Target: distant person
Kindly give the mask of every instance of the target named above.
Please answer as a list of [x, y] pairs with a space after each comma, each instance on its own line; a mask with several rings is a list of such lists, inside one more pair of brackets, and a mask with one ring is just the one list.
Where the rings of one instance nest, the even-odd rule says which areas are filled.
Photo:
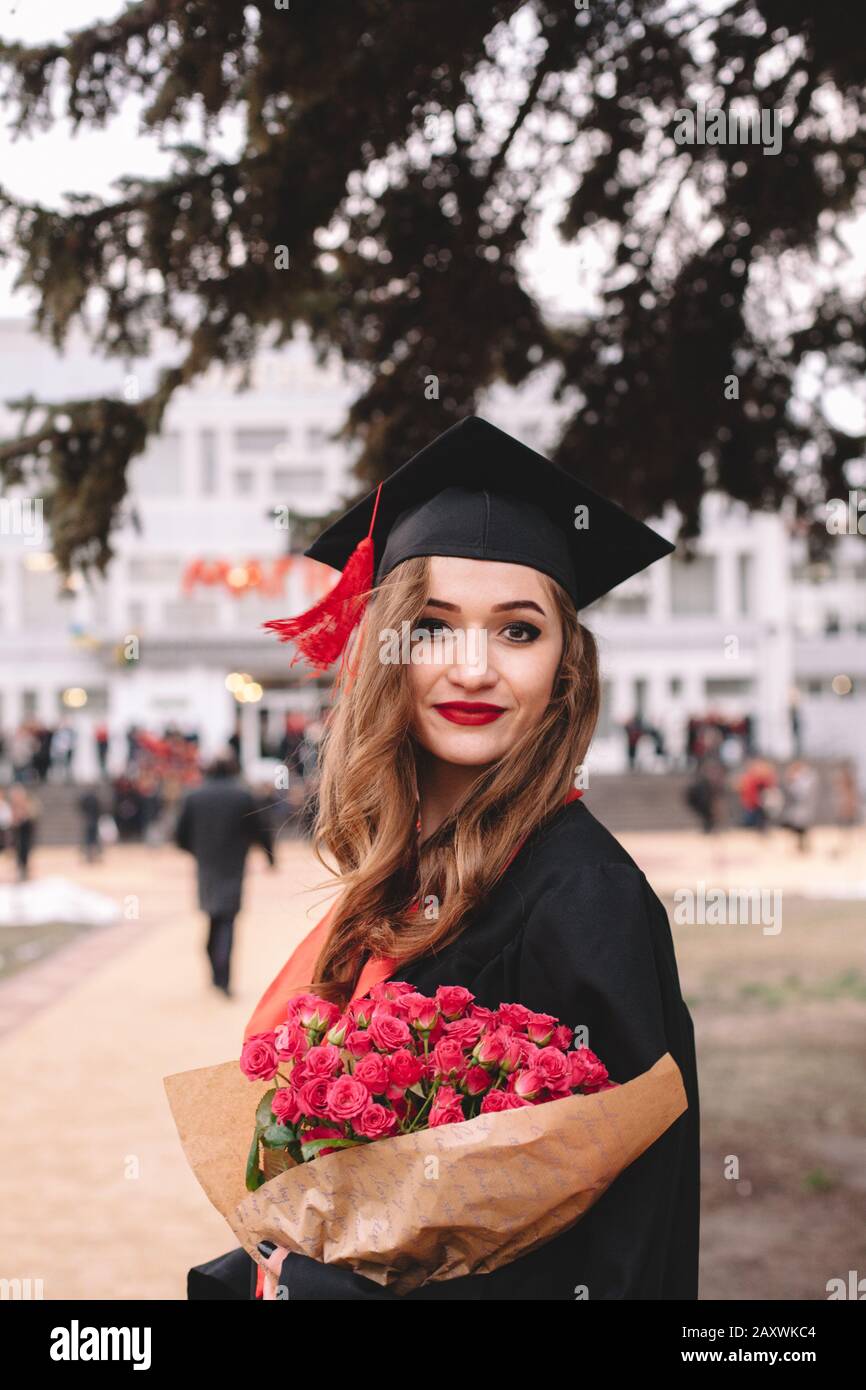
[[78, 807], [82, 820], [82, 848], [84, 857], [87, 862], [93, 862], [101, 857], [101, 843], [99, 826], [102, 808], [99, 796], [95, 789], [89, 788], [82, 792], [78, 800]]
[[850, 839], [850, 831], [858, 824], [860, 816], [859, 793], [856, 777], [850, 764], [845, 763], [834, 772], [832, 783], [835, 822], [840, 831], [837, 847], [833, 853], [837, 856], [843, 852]]
[[11, 844], [12, 809], [5, 793], [0, 790], [0, 854]]
[[33, 760], [37, 747], [37, 742], [30, 724], [22, 722], [16, 729], [11, 739], [9, 752], [12, 765], [13, 777], [16, 782], [22, 782], [31, 780], [33, 775]]
[[94, 737], [100, 776], [104, 778], [107, 776], [107, 762], [109, 747], [109, 732], [107, 726], [103, 723], [99, 723], [94, 730]]
[[784, 775], [783, 786], [784, 799], [780, 824], [794, 833], [797, 838], [797, 846], [800, 853], [807, 850], [807, 836], [816, 819], [818, 782], [815, 770], [805, 760], [797, 759], [789, 766]]
[[739, 792], [742, 815], [742, 822], [744, 826], [764, 831], [768, 822], [768, 795], [777, 788], [777, 779], [772, 765], [764, 759], [756, 758], [749, 762], [739, 780]]
[[239, 781], [237, 762], [227, 751], [209, 766], [204, 783], [185, 795], [175, 829], [175, 844], [194, 856], [197, 865], [199, 906], [209, 919], [207, 950], [214, 986], [231, 998], [230, 965], [235, 919], [241, 907], [243, 879], [248, 848], [257, 843], [264, 851], [272, 868], [276, 865], [269, 829], [250, 790]]
[[35, 839], [36, 827], [41, 808], [38, 799], [33, 795], [20, 783], [13, 783], [8, 792], [8, 797], [11, 814], [11, 837], [16, 859], [17, 875], [19, 882], [24, 881], [29, 877], [29, 860]]
[[52, 760], [52, 750], [53, 730], [44, 725], [38, 725], [34, 731], [36, 746], [32, 761], [32, 766], [37, 779], [41, 783], [46, 783]]
[[72, 779], [72, 765], [76, 744], [76, 732], [67, 719], [63, 720], [54, 731], [50, 743], [50, 755], [51, 763], [61, 771], [63, 778], [68, 784]]

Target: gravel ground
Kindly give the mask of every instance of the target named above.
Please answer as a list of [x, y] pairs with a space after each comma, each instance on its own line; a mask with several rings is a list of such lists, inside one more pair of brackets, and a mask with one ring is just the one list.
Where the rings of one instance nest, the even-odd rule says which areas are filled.
[[[118, 897], [127, 915], [121, 926], [84, 934], [0, 984], [0, 1228], [0, 1277], [42, 1279], [45, 1298], [185, 1298], [186, 1268], [234, 1246], [233, 1235], [210, 1207], [185, 1163], [164, 1097], [163, 1075], [236, 1057], [244, 1024], [266, 983], [324, 909], [325, 891], [309, 891], [323, 876], [307, 845], [281, 844], [279, 871], [269, 873], [258, 855], [252, 858], [233, 962], [237, 998], [228, 1001], [208, 984], [204, 921], [195, 908], [192, 862], [171, 848], [116, 847], [100, 865], [83, 865], [73, 850], [45, 848], [35, 856], [35, 873], [60, 873]], [[783, 928], [771, 936], [758, 925], [673, 925], [683, 987], [695, 1020], [701, 1089], [703, 1157], [702, 1298], [824, 1299], [827, 1279], [866, 1269], [866, 1123], [862, 1103], [866, 1061], [866, 906], [837, 895], [865, 890], [866, 832], [855, 831], [841, 854], [838, 831], [818, 831], [811, 854], [802, 856], [780, 831], [762, 839], [741, 831], [710, 839], [695, 833], [622, 836], [673, 913], [673, 893], [689, 885], [783, 888]]]

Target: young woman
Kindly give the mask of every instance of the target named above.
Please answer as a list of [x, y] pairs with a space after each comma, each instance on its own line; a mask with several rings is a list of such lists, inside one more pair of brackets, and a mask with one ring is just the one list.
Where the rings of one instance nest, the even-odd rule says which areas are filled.
[[[699, 1177], [698, 1095], [692, 1021], [683, 1001], [667, 916], [637, 865], [589, 810], [579, 788], [600, 705], [596, 643], [578, 617], [579, 608], [672, 548], [669, 543], [485, 421], [472, 417], [449, 430], [337, 523], [307, 552], [353, 575], [367, 533], [383, 550], [344, 682], [324, 738], [317, 846], [338, 871], [343, 892], [259, 1001], [245, 1036], [276, 1026], [292, 993], [308, 989], [344, 1005], [382, 979], [406, 980], [427, 995], [443, 984], [466, 986], [483, 1007], [514, 1000], [576, 1028], [620, 1084], [634, 1078], [670, 1051], [682, 1071], [689, 1109], [617, 1179], [576, 1226], [498, 1271], [427, 1285], [407, 1299], [693, 1299], [697, 1297]], [[299, 1299], [394, 1299], [396, 1295], [353, 1273], [265, 1245], [262, 1275], [241, 1250], [190, 1271], [190, 1297], [277, 1296]], [[330, 604], [274, 627], [314, 654], [323, 635], [342, 643], [341, 619], [353, 597], [348, 581]], [[576, 527], [577, 512], [588, 507], [587, 526]]]

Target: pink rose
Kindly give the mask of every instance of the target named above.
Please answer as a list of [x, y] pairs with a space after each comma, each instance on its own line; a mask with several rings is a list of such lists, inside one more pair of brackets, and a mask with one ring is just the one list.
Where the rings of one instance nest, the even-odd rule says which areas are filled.
[[310, 993], [302, 993], [290, 1001], [288, 1009], [289, 1022], [296, 1022], [301, 1028], [321, 1031], [330, 1027], [339, 1019], [341, 1011], [338, 1005]]
[[512, 1092], [523, 1100], [531, 1100], [539, 1096], [545, 1087], [544, 1079], [540, 1072], [534, 1069], [528, 1069], [516, 1072], [512, 1078]]
[[370, 1094], [381, 1094], [385, 1092], [389, 1082], [389, 1068], [385, 1058], [380, 1054], [371, 1052], [357, 1063], [352, 1074], [356, 1080], [362, 1082]]
[[436, 991], [435, 997], [444, 1016], [449, 1020], [456, 1019], [473, 1001], [475, 996], [466, 988], [459, 986], [440, 986]]
[[480, 1113], [484, 1113], [522, 1108], [532, 1103], [525, 1100], [513, 1092], [496, 1089], [487, 1093], [481, 1101]]
[[301, 1113], [297, 1100], [297, 1093], [290, 1088], [282, 1087], [277, 1089], [271, 1103], [271, 1109], [278, 1123], [285, 1125], [290, 1125], [296, 1122]]
[[332, 1078], [338, 1073], [342, 1066], [342, 1057], [338, 1048], [330, 1044], [320, 1044], [309, 1048], [304, 1057], [304, 1073], [306, 1078], [311, 1079], [323, 1077]]
[[411, 1036], [410, 1030], [405, 1021], [392, 1015], [382, 1012], [381, 1007], [377, 1007], [370, 1022], [369, 1032], [375, 1046], [383, 1051], [391, 1051], [405, 1046], [409, 1043]]
[[455, 1039], [444, 1037], [436, 1045], [432, 1054], [434, 1074], [445, 1076], [457, 1075], [462, 1076], [466, 1069], [466, 1060], [460, 1043]]
[[491, 1086], [491, 1077], [484, 1067], [480, 1066], [469, 1067], [464, 1080], [464, 1085], [467, 1092], [470, 1096], [476, 1096], [486, 1091]]
[[553, 1045], [563, 1050], [566, 1050], [571, 1047], [573, 1041], [574, 1029], [564, 1025], [559, 1025], [555, 1030], [551, 1041]]
[[297, 1102], [301, 1114], [315, 1116], [324, 1117], [328, 1116], [328, 1100], [329, 1088], [335, 1084], [326, 1078], [314, 1078], [303, 1082], [296, 1092]]
[[[311, 1141], [316, 1139], [333, 1138], [346, 1138], [343, 1129], [333, 1126], [324, 1125], [315, 1127], [304, 1133], [303, 1137], [304, 1141]], [[341, 1152], [340, 1149], [326, 1145], [319, 1149], [316, 1156], [323, 1157], [330, 1153]]]
[[529, 1039], [538, 1046], [544, 1046], [548, 1044], [553, 1036], [556, 1028], [559, 1026], [558, 1021], [554, 1016], [541, 1013], [531, 1013], [526, 1029]]
[[499, 1022], [515, 1030], [522, 1031], [526, 1028], [532, 1016], [531, 1011], [523, 1005], [518, 1003], [502, 1003], [497, 1012]]
[[555, 1047], [550, 1046], [538, 1050], [534, 1065], [542, 1077], [545, 1085], [551, 1088], [561, 1088], [570, 1084], [570, 1068], [566, 1054]]
[[348, 1075], [343, 1075], [330, 1083], [327, 1095], [327, 1112], [333, 1119], [348, 1120], [361, 1113], [369, 1102], [369, 1091], [363, 1083]]
[[465, 1049], [473, 1047], [481, 1036], [485, 1026], [481, 1020], [467, 1017], [458, 1019], [445, 1023], [443, 1032], [445, 1036], [456, 1038]]
[[419, 994], [406, 999], [406, 1020], [413, 1027], [420, 1031], [428, 1032], [435, 1026], [440, 1014], [440, 1008], [435, 1000]]
[[305, 1033], [300, 1027], [292, 1023], [283, 1023], [276, 1029], [275, 1038], [276, 1053], [280, 1060], [287, 1060], [302, 1057], [309, 1048], [309, 1042]]
[[436, 1127], [440, 1125], [461, 1122], [465, 1119], [460, 1096], [451, 1086], [442, 1085], [437, 1092], [429, 1113], [428, 1127]]
[[497, 1028], [493, 1031], [484, 1034], [479, 1040], [472, 1053], [476, 1061], [484, 1065], [500, 1064], [507, 1047], [509, 1039], [505, 1030]]
[[587, 1047], [582, 1047], [567, 1055], [569, 1059], [571, 1070], [571, 1083], [572, 1087], [596, 1086], [608, 1079], [607, 1069], [597, 1056]]
[[374, 1043], [367, 1030], [356, 1029], [348, 1033], [345, 1044], [346, 1049], [353, 1058], [360, 1058], [371, 1052]]
[[424, 1071], [423, 1062], [408, 1049], [399, 1049], [387, 1058], [387, 1062], [390, 1082], [397, 1087], [406, 1088], [415, 1084], [421, 1077]]
[[271, 1080], [276, 1074], [278, 1066], [274, 1045], [274, 1032], [254, 1034], [244, 1042], [239, 1065], [243, 1073], [251, 1080]]
[[388, 1134], [396, 1127], [397, 1117], [393, 1110], [375, 1101], [369, 1101], [361, 1113], [352, 1119], [352, 1127], [357, 1135], [371, 1139], [376, 1139]]

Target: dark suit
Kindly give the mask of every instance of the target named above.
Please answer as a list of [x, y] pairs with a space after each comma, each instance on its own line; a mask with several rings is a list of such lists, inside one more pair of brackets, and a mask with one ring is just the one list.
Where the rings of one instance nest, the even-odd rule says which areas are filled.
[[204, 784], [187, 795], [182, 805], [175, 831], [175, 844], [195, 856], [197, 865], [199, 905], [211, 920], [207, 948], [215, 984], [227, 988], [235, 918], [241, 907], [243, 878], [247, 853], [251, 844], [259, 844], [273, 864], [272, 838], [268, 820], [247, 788], [234, 778], [210, 777]]
[[[696, 1300], [698, 1295], [699, 1189], [699, 1099], [693, 1024], [681, 992], [671, 931], [664, 908], [633, 859], [580, 801], [561, 809], [529, 839], [453, 943], [397, 969], [395, 975], [429, 996], [442, 984], [466, 985], [480, 1005], [492, 1008], [514, 1001], [588, 1031], [588, 1044], [602, 1059], [612, 1079], [622, 1084], [648, 1070], [667, 1051], [680, 1068], [690, 1106], [611, 1186], [579, 1222], [537, 1249], [492, 1272], [431, 1283], [402, 1297], [402, 1301], [496, 1300], [536, 1301]], [[291, 1253], [283, 1263], [280, 1282], [288, 1288], [289, 1300], [393, 1300], [399, 1296], [352, 1272]], [[249, 1298], [252, 1262], [241, 1248], [190, 1272], [189, 1298]]]

